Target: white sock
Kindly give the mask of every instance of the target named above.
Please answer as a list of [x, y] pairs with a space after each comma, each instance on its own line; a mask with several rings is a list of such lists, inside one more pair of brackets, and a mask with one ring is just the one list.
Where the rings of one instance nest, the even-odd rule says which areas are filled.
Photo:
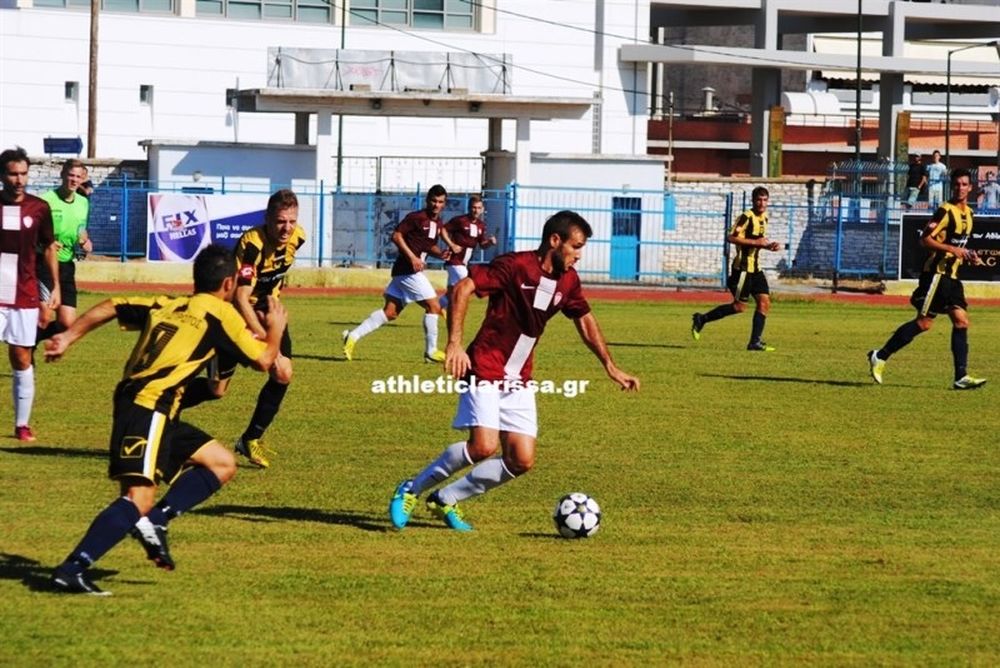
[[445, 480], [473, 463], [468, 455], [466, 442], [462, 441], [447, 446], [438, 457], [414, 478], [410, 492], [419, 496], [424, 490]]
[[367, 319], [363, 321], [360, 325], [348, 334], [349, 338], [357, 340], [371, 333], [389, 321], [382, 309], [378, 309], [370, 314]]
[[15, 411], [15, 426], [23, 426], [29, 424], [35, 391], [34, 373], [33, 366], [29, 366], [26, 370], [13, 370], [13, 396]]
[[461, 501], [484, 493], [516, 478], [506, 467], [501, 457], [496, 457], [482, 461], [478, 464], [464, 477], [438, 491], [438, 498], [447, 505], [453, 505]]
[[439, 316], [436, 314], [426, 313], [423, 320], [425, 337], [425, 352], [429, 355], [437, 350], [438, 322]]
[[439, 297], [439, 304], [442, 310], [447, 310], [449, 303], [450, 303], [447, 294], [446, 294]]

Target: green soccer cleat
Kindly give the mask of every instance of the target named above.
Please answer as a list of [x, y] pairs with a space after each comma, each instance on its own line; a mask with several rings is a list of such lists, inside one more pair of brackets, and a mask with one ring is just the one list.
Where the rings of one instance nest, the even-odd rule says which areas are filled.
[[425, 352], [424, 357], [425, 363], [441, 363], [445, 361], [446, 357], [445, 353], [440, 350], [434, 350], [429, 353]]
[[344, 330], [343, 335], [343, 347], [342, 349], [344, 357], [348, 362], [353, 360], [354, 349], [358, 339], [351, 337], [348, 330]]
[[437, 490], [427, 499], [426, 504], [429, 511], [445, 522], [448, 527], [454, 530], [462, 532], [469, 532], [473, 530], [472, 526], [464, 521], [463, 514], [457, 506], [457, 504], [451, 505], [446, 504], [441, 501]]
[[870, 374], [875, 383], [882, 384], [883, 380], [883, 373], [886, 365], [886, 361], [878, 357], [877, 350], [870, 350], [867, 355], [870, 368]]
[[234, 448], [235, 452], [247, 458], [249, 462], [260, 468], [266, 469], [271, 465], [267, 456], [276, 454], [276, 451], [263, 445], [261, 439], [250, 439], [244, 440], [241, 436], [236, 442]]
[[965, 375], [953, 383], [953, 388], [957, 390], [965, 390], [976, 389], [982, 386], [987, 382], [985, 378], [977, 378], [969, 375]]
[[694, 313], [692, 316], [692, 323], [691, 332], [692, 338], [696, 341], [700, 340], [701, 332], [705, 324], [705, 316], [700, 313]]
[[402, 530], [407, 524], [415, 507], [418, 497], [410, 492], [413, 480], [404, 480], [398, 485], [390, 502], [389, 507], [389, 514], [393, 527], [398, 530]]
[[766, 343], [760, 340], [750, 342], [747, 346], [747, 351], [764, 352], [771, 352], [775, 351], [775, 348], [766, 344]]

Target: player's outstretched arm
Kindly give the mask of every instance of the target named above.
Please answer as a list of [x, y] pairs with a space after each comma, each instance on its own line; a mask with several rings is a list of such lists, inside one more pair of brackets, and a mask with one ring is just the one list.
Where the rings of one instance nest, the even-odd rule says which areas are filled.
[[472, 294], [475, 292], [476, 286], [471, 278], [466, 277], [454, 285], [451, 305], [448, 314], [448, 323], [449, 337], [445, 352], [446, 356], [445, 365], [446, 370], [455, 378], [461, 378], [471, 369], [471, 363], [463, 345], [464, 322]]
[[65, 331], [55, 335], [45, 342], [45, 356], [46, 362], [53, 362], [58, 360], [73, 343], [90, 331], [115, 318], [117, 312], [114, 303], [109, 299], [101, 302], [90, 309], [74, 322], [72, 326]]
[[422, 271], [426, 266], [423, 260], [410, 249], [403, 236], [402, 232], [398, 229], [392, 234], [391, 239], [401, 253], [408, 257], [415, 271]]
[[597, 320], [593, 313], [588, 313], [583, 316], [574, 320], [574, 322], [582, 340], [601, 362], [608, 376], [625, 391], [637, 391], [641, 388], [639, 379], [619, 369], [614, 362], [607, 347], [606, 341], [601, 331]]

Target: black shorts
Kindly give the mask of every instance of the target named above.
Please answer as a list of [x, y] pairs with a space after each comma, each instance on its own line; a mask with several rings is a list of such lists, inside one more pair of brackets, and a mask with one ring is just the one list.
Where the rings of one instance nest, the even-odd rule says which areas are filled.
[[736, 301], [745, 302], [749, 301], [750, 295], [765, 295], [769, 294], [769, 288], [765, 274], [762, 271], [750, 272], [739, 270], [732, 270], [727, 281], [727, 286]]
[[[58, 264], [61, 298], [61, 304], [70, 307], [76, 308], [77, 304], [77, 290], [75, 280], [75, 262], [70, 261], [68, 262], [59, 262]], [[38, 263], [36, 267], [39, 282], [44, 286], [46, 291], [50, 293], [53, 285], [52, 279], [46, 264], [42, 263]]]
[[[207, 374], [209, 379], [216, 380], [222, 380], [230, 378], [233, 376], [238, 365], [237, 360], [230, 356], [225, 354], [218, 354], [209, 362]], [[279, 350], [282, 355], [290, 359], [292, 358], [292, 343], [288, 328], [286, 326], [280, 343]]]
[[949, 277], [942, 274], [924, 272], [919, 276], [918, 286], [911, 296], [910, 302], [918, 311], [920, 316], [933, 316], [946, 313], [956, 308], [967, 310], [967, 304], [964, 293], [964, 288], [960, 280]]
[[180, 472], [185, 463], [202, 447], [213, 440], [211, 436], [192, 425], [176, 420], [170, 420], [166, 415], [137, 405], [130, 400], [122, 398], [116, 403], [109, 449], [110, 458], [108, 474], [111, 479], [140, 478], [157, 484], [164, 480], [169, 485]]

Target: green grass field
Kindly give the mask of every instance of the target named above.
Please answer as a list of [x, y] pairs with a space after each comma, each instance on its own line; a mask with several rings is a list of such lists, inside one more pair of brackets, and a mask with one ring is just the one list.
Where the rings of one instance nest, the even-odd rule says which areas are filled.
[[[33, 423], [40, 440], [27, 447], [5, 437], [0, 449], [0, 666], [111, 665], [154, 661], [182, 665], [635, 665], [690, 664], [995, 665], [1000, 661], [1000, 458], [996, 412], [1000, 369], [1000, 310], [972, 307], [970, 371], [993, 380], [979, 392], [952, 392], [948, 323], [942, 322], [889, 362], [883, 387], [871, 384], [864, 355], [913, 312], [907, 309], [776, 300], [766, 337], [777, 353], [746, 353], [749, 314], [711, 324], [698, 344], [689, 339], [690, 312], [703, 304], [596, 302], [594, 307], [620, 366], [642, 377], [641, 394], [619, 393], [564, 318], [553, 321], [537, 352], [536, 378], [592, 380], [580, 397], [539, 397], [541, 433], [537, 466], [529, 475], [464, 506], [474, 533], [451, 533], [419, 507], [410, 528], [391, 532], [385, 510], [393, 486], [459, 437], [450, 427], [455, 397], [372, 395], [371, 382], [395, 374], [437, 377], [437, 368], [421, 363], [421, 318], [414, 310], [359, 344], [355, 363], [339, 361], [340, 331], [371, 312], [378, 297], [289, 298], [297, 376], [268, 439], [280, 455], [267, 472], [243, 467], [231, 486], [170, 526], [176, 572], [157, 571], [130, 539], [98, 562], [94, 576], [113, 598], [57, 596], [45, 590], [49, 569], [63, 558], [116, 489], [104, 478], [111, 392], [135, 335], [106, 326], [78, 344], [60, 364], [39, 366]], [[230, 443], [243, 429], [264, 376], [240, 370], [229, 398], [185, 413], [187, 419]], [[582, 542], [557, 538], [549, 516], [559, 495], [582, 490], [599, 500], [605, 513], [600, 534]], [[10, 425], [9, 398], [0, 403]]]

